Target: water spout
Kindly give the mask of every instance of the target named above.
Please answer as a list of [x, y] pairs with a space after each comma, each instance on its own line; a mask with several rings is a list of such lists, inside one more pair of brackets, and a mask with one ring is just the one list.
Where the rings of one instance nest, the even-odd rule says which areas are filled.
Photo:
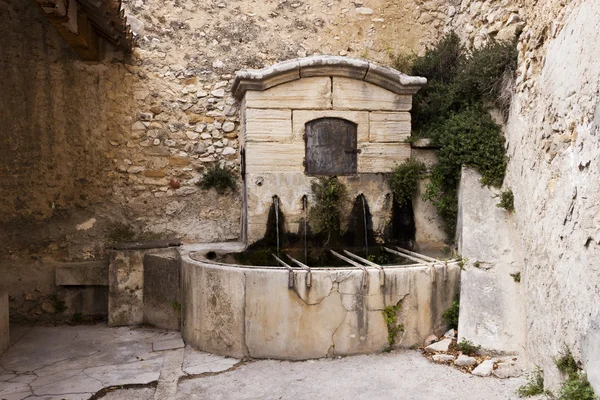
[[361, 194], [362, 205], [363, 211], [364, 233], [365, 241], [365, 252], [367, 259], [369, 255], [368, 242], [368, 229], [367, 222], [366, 203], [364, 194]]
[[307, 194], [302, 197], [304, 216], [304, 233], [303, 231], [304, 237], [304, 260], [306, 264], [308, 262], [307, 247], [307, 221], [308, 217]]
[[273, 201], [275, 209], [275, 215], [276, 235], [277, 256], [280, 256], [280, 246], [279, 225], [279, 201], [277, 196], [273, 196]]

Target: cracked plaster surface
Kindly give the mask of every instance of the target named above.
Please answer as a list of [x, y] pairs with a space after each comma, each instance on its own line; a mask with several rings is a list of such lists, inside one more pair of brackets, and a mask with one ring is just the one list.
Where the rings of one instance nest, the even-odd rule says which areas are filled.
[[[152, 342], [159, 340], [170, 340], [180, 338], [180, 333], [154, 329], [110, 328], [103, 324], [92, 326], [35, 327], [31, 329], [0, 357], [0, 399], [13, 400], [29, 399], [60, 400], [79, 400], [88, 399], [103, 388], [134, 384], [142, 385], [159, 382], [154, 398], [160, 398], [159, 388], [175, 396], [178, 380], [183, 376], [208, 372], [215, 373], [225, 371], [237, 364], [239, 360], [196, 351], [190, 348], [157, 352], [152, 352]], [[155, 389], [146, 387], [146, 391]]]

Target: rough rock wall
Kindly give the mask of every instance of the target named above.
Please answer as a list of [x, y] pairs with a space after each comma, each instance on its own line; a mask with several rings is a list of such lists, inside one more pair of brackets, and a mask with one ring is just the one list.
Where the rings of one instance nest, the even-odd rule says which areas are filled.
[[600, 207], [598, 200], [600, 193], [599, 167], [600, 163], [599, 140], [600, 109], [599, 105], [600, 67], [593, 50], [600, 45], [600, 36], [597, 27], [600, 22], [600, 4], [587, 0], [580, 2], [572, 2], [567, 10], [558, 2], [548, 8], [546, 25], [536, 24], [522, 36], [521, 49], [523, 56], [512, 114], [507, 130], [510, 161], [506, 183], [515, 193], [515, 223], [525, 255], [526, 350], [534, 361], [541, 364], [551, 385], [556, 385], [559, 377], [552, 359], [566, 346], [572, 349], [576, 358], [583, 361], [587, 356], [581, 347], [585, 337], [600, 327], [600, 305], [598, 299], [600, 280]]
[[[600, 121], [599, 93], [600, 87], [600, 67], [594, 50], [600, 43], [597, 27], [600, 22], [600, 4], [592, 0], [572, 1], [556, 0], [503, 2], [496, 4], [464, 0], [449, 25], [455, 27], [465, 42], [477, 45], [494, 35], [496, 10], [519, 10], [511, 13], [496, 37], [511, 34], [505, 30], [512, 25], [518, 37], [519, 63], [511, 112], [505, 131], [509, 158], [507, 175], [504, 186], [513, 190], [515, 198], [515, 211], [512, 218], [513, 247], [523, 255], [522, 288], [525, 333], [522, 346], [531, 361], [544, 369], [547, 384], [555, 389], [561, 380], [554, 363], [554, 358], [567, 346], [573, 351], [575, 358], [584, 362], [587, 369], [598, 368], [590, 362], [598, 358], [593, 342], [600, 326], [600, 305], [598, 301], [600, 246], [599, 166], [600, 162], [598, 125]], [[600, 379], [591, 382], [600, 392]], [[498, 234], [489, 231], [490, 238]]]

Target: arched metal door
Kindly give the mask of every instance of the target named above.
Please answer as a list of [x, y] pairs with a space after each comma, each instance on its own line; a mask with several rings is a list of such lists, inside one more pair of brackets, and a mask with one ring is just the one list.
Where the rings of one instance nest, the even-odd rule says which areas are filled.
[[306, 173], [310, 175], [350, 175], [357, 174], [357, 125], [350, 121], [339, 118], [322, 118], [310, 121], [305, 125], [306, 137]]

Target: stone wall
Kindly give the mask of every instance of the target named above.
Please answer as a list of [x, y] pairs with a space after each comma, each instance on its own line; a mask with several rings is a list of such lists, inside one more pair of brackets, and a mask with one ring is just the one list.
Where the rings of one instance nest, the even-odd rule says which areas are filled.
[[34, 3], [28, 0], [1, 1], [0, 6], [0, 64], [0, 91], [11, 94], [0, 98], [0, 150], [6, 155], [0, 159], [0, 240], [6, 245], [0, 248], [0, 288], [10, 291], [12, 316], [40, 316], [55, 312], [50, 296], [55, 292], [53, 263], [104, 259], [111, 231], [129, 224], [136, 234], [149, 238], [178, 236], [189, 242], [213, 242], [239, 239], [241, 228], [241, 193], [218, 194], [213, 191], [201, 191], [196, 185], [206, 167], [218, 162], [239, 168], [239, 105], [229, 92], [235, 70], [260, 67], [294, 57], [317, 53], [357, 56], [388, 63], [391, 55], [408, 51], [420, 51], [440, 33], [442, 25], [416, 21], [417, 6], [411, 1], [374, 0], [366, 4], [359, 0], [354, 3], [323, 3], [315, 0], [271, 3], [134, 0], [122, 2], [139, 42], [129, 58], [104, 45], [104, 61], [98, 64], [83, 64], [58, 35]]

